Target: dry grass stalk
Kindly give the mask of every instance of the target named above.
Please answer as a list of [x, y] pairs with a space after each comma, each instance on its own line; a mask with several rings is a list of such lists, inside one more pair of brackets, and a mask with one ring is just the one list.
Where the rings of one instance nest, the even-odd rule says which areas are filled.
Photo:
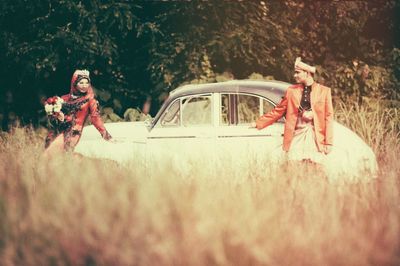
[[221, 169], [211, 176], [205, 166], [193, 164], [185, 176], [173, 171], [168, 161], [158, 164], [160, 175], [149, 180], [134, 162], [129, 168], [122, 168], [110, 162], [78, 158], [67, 154], [46, 162], [41, 161], [43, 139], [32, 130], [17, 128], [11, 133], [2, 135], [0, 147], [0, 260], [2, 265], [400, 265], [400, 199], [399, 180], [400, 168], [397, 158], [400, 151], [398, 135], [397, 110], [387, 110], [377, 106], [373, 109], [339, 105], [337, 115], [339, 119], [361, 135], [379, 155], [380, 175], [378, 180], [370, 183], [330, 184], [307, 167], [300, 166], [277, 169], [261, 164], [254, 164], [256, 171], [247, 174], [244, 182], [236, 182], [234, 169]]

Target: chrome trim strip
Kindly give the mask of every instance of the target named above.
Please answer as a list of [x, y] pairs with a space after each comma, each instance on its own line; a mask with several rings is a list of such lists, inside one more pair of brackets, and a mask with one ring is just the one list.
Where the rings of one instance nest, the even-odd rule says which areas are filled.
[[228, 138], [243, 137], [270, 137], [274, 136], [278, 137], [280, 135], [276, 135], [268, 134], [266, 135], [221, 135], [217, 137], [220, 138]]
[[163, 137], [161, 136], [159, 137], [148, 137], [148, 139], [171, 139], [180, 138], [178, 139], [187, 138], [196, 138], [196, 136], [167, 136]]

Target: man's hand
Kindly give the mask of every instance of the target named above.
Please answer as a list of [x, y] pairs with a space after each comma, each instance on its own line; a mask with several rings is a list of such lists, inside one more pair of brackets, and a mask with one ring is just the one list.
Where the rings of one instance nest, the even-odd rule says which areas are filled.
[[330, 153], [332, 149], [332, 145], [324, 145], [324, 152], [325, 154], [329, 154]]
[[250, 128], [256, 128], [256, 122], [252, 122], [249, 127]]

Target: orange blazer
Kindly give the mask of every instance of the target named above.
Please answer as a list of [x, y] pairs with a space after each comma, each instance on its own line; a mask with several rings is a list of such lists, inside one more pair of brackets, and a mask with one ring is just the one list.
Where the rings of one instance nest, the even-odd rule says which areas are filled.
[[[256, 122], [257, 129], [262, 129], [272, 124], [286, 114], [286, 118], [284, 130], [283, 147], [283, 151], [289, 151], [290, 145], [293, 138], [298, 115], [298, 110], [300, 103], [304, 86], [301, 84], [296, 84], [288, 87], [285, 95], [281, 101], [274, 109], [260, 117]], [[311, 107], [314, 112], [314, 127], [317, 145], [320, 152], [324, 151], [324, 145], [333, 145], [333, 107], [332, 102], [331, 89], [315, 82], [314, 82], [311, 89], [310, 102], [311, 100]]]

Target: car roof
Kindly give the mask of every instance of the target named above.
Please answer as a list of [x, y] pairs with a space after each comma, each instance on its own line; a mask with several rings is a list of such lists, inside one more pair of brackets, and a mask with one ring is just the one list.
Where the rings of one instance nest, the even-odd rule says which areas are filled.
[[261, 95], [271, 100], [276, 103], [278, 103], [284, 94], [287, 88], [290, 84], [286, 82], [271, 80], [272, 81], [254, 80], [232, 80], [228, 81], [215, 83], [193, 84], [184, 85], [170, 92], [169, 97], [172, 100], [177, 99], [176, 98], [188, 95], [206, 93], [213, 93], [217, 92], [222, 93], [253, 93]]

